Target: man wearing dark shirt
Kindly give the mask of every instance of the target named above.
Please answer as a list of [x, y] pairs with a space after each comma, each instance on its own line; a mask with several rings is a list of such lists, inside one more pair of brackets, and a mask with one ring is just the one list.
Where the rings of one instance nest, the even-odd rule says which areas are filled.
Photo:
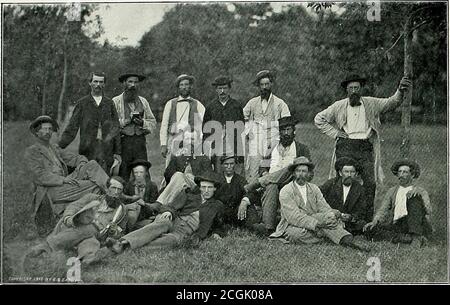
[[243, 109], [239, 102], [232, 98], [229, 93], [230, 92], [232, 80], [226, 76], [218, 76], [211, 85], [215, 87], [218, 97], [206, 106], [205, 113], [203, 120], [203, 141], [210, 142], [211, 148], [211, 153], [205, 152], [210, 156], [216, 172], [221, 173], [222, 169], [219, 156], [233, 154], [237, 156], [236, 161], [236, 172], [242, 175], [244, 158], [243, 147], [241, 136], [245, 127], [244, 122]]
[[103, 90], [105, 82], [105, 75], [102, 73], [91, 73], [89, 84], [91, 88], [91, 93], [77, 101], [74, 110], [67, 127], [64, 131], [59, 142], [59, 146], [64, 149], [74, 140], [79, 129], [80, 135], [79, 154], [86, 156], [88, 160], [95, 160], [108, 174], [115, 158], [121, 162], [121, 151], [118, 114], [112, 100], [103, 95]]

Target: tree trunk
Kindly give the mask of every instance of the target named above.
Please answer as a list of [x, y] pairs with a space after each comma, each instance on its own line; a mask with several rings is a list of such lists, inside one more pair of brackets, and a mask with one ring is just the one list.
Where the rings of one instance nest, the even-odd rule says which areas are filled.
[[46, 100], [47, 96], [46, 92], [47, 90], [47, 86], [46, 81], [47, 83], [46, 76], [44, 76], [44, 82], [42, 88], [42, 93], [41, 110], [41, 114], [43, 115], [47, 115], [47, 102]]
[[[412, 84], [407, 92], [405, 92], [403, 101], [402, 106], [402, 113], [401, 124], [403, 128], [403, 134], [402, 141], [400, 149], [400, 153], [402, 158], [408, 158], [410, 154], [411, 141], [410, 136], [411, 113], [412, 95], [413, 86]], [[406, 22], [404, 28], [404, 76], [409, 78], [411, 80], [413, 79], [412, 36], [414, 35], [411, 33], [412, 23], [412, 18], [409, 17]]]
[[68, 67], [67, 55], [67, 51], [65, 47], [65, 42], [64, 40], [63, 53], [64, 61], [64, 65], [63, 76], [62, 85], [58, 102], [57, 115], [57, 121], [60, 125], [63, 119], [63, 102], [65, 94], [66, 88], [67, 79]]

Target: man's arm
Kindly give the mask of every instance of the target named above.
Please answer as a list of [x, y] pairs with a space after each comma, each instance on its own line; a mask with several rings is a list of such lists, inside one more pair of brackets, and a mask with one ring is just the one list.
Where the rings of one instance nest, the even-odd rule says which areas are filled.
[[169, 183], [171, 178], [175, 172], [179, 171], [179, 169], [177, 167], [177, 158], [179, 157], [176, 157], [172, 155], [172, 156], [168, 165], [164, 172], [164, 177], [166, 181], [167, 185]]
[[145, 98], [141, 97], [140, 98], [143, 104], [144, 110], [143, 126], [142, 128], [148, 133], [152, 133], [156, 128], [156, 120], [148, 102]]
[[89, 161], [88, 160], [85, 156], [77, 154], [67, 150], [63, 150], [58, 147], [55, 147], [57, 154], [58, 152], [61, 156], [61, 157], [66, 164], [67, 165], [74, 168], [83, 163], [87, 163]]
[[168, 127], [169, 121], [169, 117], [171, 110], [171, 101], [168, 101], [165, 106], [164, 109], [161, 123], [160, 132], [160, 145], [163, 146], [167, 146], [169, 126]]
[[73, 223], [73, 219], [74, 215], [80, 211], [86, 205], [94, 200], [97, 200], [99, 197], [99, 195], [91, 193], [85, 195], [79, 199], [69, 204], [66, 208], [64, 212], [62, 217], [63, 221], [67, 226], [68, 222], [68, 221]]
[[289, 224], [302, 228], [310, 230], [315, 231], [319, 222], [318, 220], [313, 217], [308, 215], [302, 210], [298, 207], [295, 201], [293, 193], [290, 189], [292, 186], [289, 184], [280, 191], [280, 196], [281, 214], [285, 217]]
[[64, 181], [64, 177], [53, 173], [48, 169], [44, 165], [40, 152], [30, 147], [26, 149], [24, 157], [34, 183], [38, 185], [47, 187], [52, 186], [59, 186], [63, 185]]
[[324, 110], [318, 113], [315, 117], [314, 122], [316, 126], [321, 132], [334, 139], [338, 137], [339, 132], [340, 131], [331, 124], [335, 123], [335, 119], [337, 107], [336, 103], [334, 103]]
[[111, 113], [111, 117], [113, 121], [113, 126], [110, 131], [113, 136], [113, 154], [121, 156], [121, 142], [120, 135], [121, 137], [120, 129], [119, 116], [116, 108], [114, 104], [114, 102], [112, 102]]
[[61, 136], [61, 138], [59, 142], [59, 146], [64, 149], [65, 148], [73, 141], [77, 134], [79, 129], [82, 116], [82, 108], [80, 100], [75, 106], [73, 113], [70, 119], [69, 123]]
[[377, 105], [377, 111], [380, 113], [385, 113], [390, 111], [393, 110], [399, 106], [400, 106], [403, 101], [404, 93], [409, 90], [409, 89], [412, 84], [412, 82], [407, 77], [403, 77], [400, 82], [398, 88], [393, 96], [392, 96], [388, 98], [373, 98], [375, 102], [375, 105]]

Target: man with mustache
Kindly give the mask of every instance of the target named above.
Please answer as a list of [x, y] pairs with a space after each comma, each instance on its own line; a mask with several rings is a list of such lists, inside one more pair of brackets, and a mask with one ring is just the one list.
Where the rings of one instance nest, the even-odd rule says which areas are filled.
[[149, 104], [145, 98], [139, 95], [139, 84], [147, 77], [134, 73], [129, 73], [119, 76], [119, 82], [123, 83], [125, 89], [123, 93], [113, 98], [114, 103], [118, 113], [121, 132], [122, 162], [119, 173], [121, 177], [128, 181], [130, 172], [130, 164], [133, 160], [138, 159], [147, 160], [146, 135], [152, 133], [156, 126], [156, 121]]
[[254, 85], [258, 87], [260, 91], [260, 95], [249, 100], [243, 110], [245, 123], [245, 134], [248, 139], [248, 145], [247, 158], [245, 167], [246, 173], [245, 173], [247, 181], [252, 182], [258, 177], [258, 171], [260, 160], [269, 155], [271, 149], [275, 146], [274, 142], [278, 140], [278, 128], [277, 124], [279, 119], [285, 117], [290, 116], [290, 112], [286, 103], [281, 99], [272, 93], [272, 88], [275, 77], [271, 71], [264, 70], [257, 73]]
[[[156, 201], [159, 194], [157, 185], [151, 180], [149, 169], [151, 168], [152, 164], [148, 161], [140, 159], [137, 159], [130, 164], [131, 170], [131, 176], [129, 181], [126, 185], [124, 189], [124, 195], [132, 196], [131, 199], [141, 206], [145, 206]], [[141, 227], [145, 224], [147, 219], [153, 216], [153, 213], [148, 213], [147, 209], [141, 209], [141, 213], [135, 217], [139, 220], [136, 224], [137, 228]]]
[[280, 192], [281, 214], [281, 220], [277, 227], [276, 232], [271, 235], [272, 238], [283, 238], [286, 242], [310, 244], [321, 242], [324, 237], [329, 239], [336, 244], [356, 249], [360, 251], [369, 252], [370, 250], [365, 244], [361, 244], [353, 239], [352, 234], [345, 230], [340, 219], [341, 213], [337, 210], [331, 208], [325, 200], [319, 188], [314, 184], [308, 182], [310, 176], [309, 172], [314, 169], [314, 164], [305, 157], [299, 157], [294, 160], [293, 164], [289, 166], [289, 170], [293, 172], [294, 180], [283, 187]]
[[[287, 169], [291, 165], [295, 158], [302, 156], [311, 159], [309, 148], [304, 144], [295, 140], [295, 126], [299, 122], [290, 116], [286, 116], [278, 120], [280, 138], [280, 142], [276, 145], [270, 154], [270, 160], [261, 160], [267, 162], [270, 167], [268, 174], [255, 180], [255, 181], [246, 186], [246, 189], [250, 194], [261, 186], [265, 188], [262, 198], [262, 210], [263, 212], [262, 223], [253, 226], [263, 235], [269, 235], [275, 230], [277, 223], [277, 219], [279, 204], [279, 190], [285, 185], [291, 181], [292, 177], [292, 172]], [[312, 169], [308, 174], [310, 175], [308, 179], [311, 180], [313, 176]]]
[[[57, 145], [50, 142], [52, 134], [58, 130], [58, 124], [51, 117], [43, 115], [36, 118], [30, 125], [30, 130], [36, 138], [36, 143], [25, 150], [25, 160], [33, 182], [34, 190], [32, 207], [33, 217], [36, 223], [39, 235], [47, 235], [50, 229], [54, 227], [55, 218], [58, 219], [69, 203], [79, 199], [86, 194], [94, 192], [99, 193], [106, 188], [105, 186], [108, 176], [99, 164], [94, 160], [88, 161], [86, 157], [82, 155], [75, 154], [67, 150], [63, 150]], [[75, 168], [73, 172], [68, 174], [68, 166]]]
[[364, 230], [375, 238], [391, 237], [393, 232], [393, 238], [390, 240], [394, 243], [401, 243], [412, 244], [413, 247], [422, 247], [431, 236], [433, 230], [431, 221], [432, 209], [429, 196], [427, 191], [421, 187], [414, 184], [414, 180], [420, 176], [420, 166], [416, 162], [405, 159], [394, 163], [391, 168], [392, 173], [398, 178], [398, 185], [389, 189], [386, 193], [380, 207], [374, 217], [372, 221], [364, 226]]
[[183, 140], [184, 133], [194, 131], [201, 135], [202, 133], [202, 124], [205, 111], [205, 108], [201, 102], [191, 97], [192, 92], [195, 79], [192, 75], [182, 74], [177, 77], [175, 84], [180, 95], [168, 101], [165, 105], [162, 118], [160, 132], [161, 154], [166, 160], [166, 167], [169, 165], [171, 156], [176, 154], [180, 147], [176, 146]]
[[29, 256], [36, 257], [46, 252], [49, 253], [59, 250], [68, 250], [77, 249], [78, 254], [77, 258], [84, 264], [91, 264], [113, 253], [104, 246], [108, 238], [119, 239], [125, 232], [128, 225], [127, 211], [132, 208], [138, 208], [138, 205], [123, 205], [121, 197], [124, 184], [124, 180], [120, 177], [114, 176], [107, 180], [107, 189], [106, 194], [102, 195], [94, 194], [87, 194], [67, 207], [61, 219], [56, 226], [52, 234], [48, 236], [44, 242], [31, 249]]
[[340, 218], [344, 223], [346, 230], [353, 234], [361, 234], [363, 227], [366, 223], [365, 219], [367, 203], [364, 189], [358, 181], [357, 176], [361, 171], [359, 164], [351, 158], [344, 157], [336, 160], [335, 167], [337, 177], [331, 179], [325, 182], [320, 188], [321, 191], [325, 199], [331, 208], [338, 210], [341, 212]]
[[[226, 76], [218, 76], [212, 84], [216, 88], [217, 98], [206, 106], [203, 122], [203, 141], [211, 141], [211, 152], [210, 156], [216, 172], [221, 173], [222, 169], [220, 157], [224, 155], [228, 155], [233, 154], [236, 158], [235, 171], [239, 174], [243, 174], [243, 168], [244, 156], [242, 138], [242, 134], [244, 130], [244, 122], [243, 109], [239, 102], [232, 98], [230, 94], [232, 79]], [[214, 129], [214, 133], [210, 132]]]
[[64, 149], [74, 140], [79, 130], [80, 134], [79, 154], [86, 156], [88, 160], [96, 160], [108, 174], [113, 163], [114, 159], [121, 161], [121, 149], [119, 123], [117, 111], [111, 99], [103, 95], [103, 89], [105, 85], [106, 79], [105, 73], [91, 72], [89, 84], [91, 88], [90, 94], [77, 101], [70, 120], [59, 141], [59, 146]]
[[404, 94], [411, 87], [411, 81], [406, 77], [402, 78], [395, 94], [388, 98], [379, 98], [364, 96], [361, 95], [361, 89], [366, 84], [366, 79], [357, 75], [351, 75], [341, 82], [341, 86], [347, 91], [347, 98], [335, 102], [326, 109], [318, 113], [315, 117], [315, 125], [319, 130], [335, 140], [336, 144], [332, 159], [332, 167], [330, 171], [330, 178], [334, 177], [334, 164], [335, 160], [343, 157], [350, 157], [359, 163], [363, 169], [361, 176], [366, 193], [368, 204], [367, 214], [365, 218], [367, 222], [372, 219], [375, 194], [376, 190], [376, 182], [383, 183], [384, 176], [381, 165], [380, 138], [380, 132], [381, 128], [380, 115], [393, 110], [402, 103]]

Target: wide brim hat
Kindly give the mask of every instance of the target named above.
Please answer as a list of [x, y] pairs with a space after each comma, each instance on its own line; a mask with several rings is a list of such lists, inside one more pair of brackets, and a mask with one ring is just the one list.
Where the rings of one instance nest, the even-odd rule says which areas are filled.
[[197, 185], [200, 185], [201, 180], [202, 181], [206, 181], [214, 183], [215, 187], [218, 188], [222, 183], [221, 175], [220, 177], [217, 173], [210, 171], [208, 171], [196, 176], [195, 176], [194, 180]]
[[212, 86], [216, 86], [225, 85], [231, 86], [231, 84], [233, 81], [232, 79], [226, 76], [219, 76], [218, 78], [217, 76], [212, 84]]
[[259, 81], [264, 78], [269, 78], [272, 82], [275, 80], [275, 76], [274, 73], [268, 70], [263, 70], [259, 72], [256, 75], [255, 79], [253, 83], [256, 87], [257, 86], [259, 85]]
[[287, 126], [291, 126], [295, 127], [298, 122], [298, 120], [297, 120], [291, 116], [287, 116], [287, 117], [280, 118], [278, 121], [278, 125], [280, 129], [281, 128]]
[[152, 166], [151, 162], [148, 161], [143, 159], [136, 159], [129, 164], [129, 168], [132, 169], [137, 166], [143, 166], [147, 168], [148, 169], [150, 169]]
[[183, 80], [189, 80], [192, 85], [195, 81], [195, 77], [192, 76], [187, 74], [182, 74], [178, 76], [175, 83], [178, 88], [180, 82]]
[[119, 82], [123, 82], [127, 80], [130, 77], [137, 77], [139, 81], [142, 81], [146, 79], [146, 76], [140, 74], [134, 73], [126, 73], [121, 75], [120, 74], [119, 79], [118, 77]]
[[59, 127], [58, 123], [52, 118], [50, 116], [44, 115], [42, 115], [38, 117], [31, 122], [29, 128], [32, 133], [34, 133], [34, 131], [37, 127], [38, 126], [43, 123], [51, 123], [54, 131], [58, 131]]
[[402, 166], [407, 166], [410, 168], [412, 176], [417, 179], [420, 175], [420, 167], [418, 163], [414, 161], [406, 159], [404, 159], [402, 160], [397, 161], [392, 165], [391, 170], [391, 172], [395, 175], [397, 175], [399, 167]]
[[315, 167], [315, 165], [307, 158], [303, 156], [294, 159], [293, 164], [291, 164], [288, 168], [288, 170], [292, 172], [293, 171], [299, 166], [301, 165], [305, 165], [308, 166], [309, 170], [313, 170]]
[[233, 154], [229, 154], [231, 155], [225, 155], [221, 156], [219, 160], [220, 160], [220, 164], [221, 164], [225, 161], [229, 159], [234, 159], [236, 162], [236, 156]]
[[352, 75], [348, 75], [341, 83], [341, 85], [345, 90], [350, 82], [358, 82], [362, 85], [360, 86], [364, 86], [367, 80], [366, 78], [361, 76], [357, 74], [350, 74]]
[[349, 166], [353, 166], [357, 172], [361, 174], [363, 169], [362, 168], [361, 164], [354, 159], [352, 158], [347, 157], [344, 157], [337, 159], [335, 163], [335, 168], [336, 172], [340, 172], [338, 171], [342, 170], [343, 166], [347, 165]]

